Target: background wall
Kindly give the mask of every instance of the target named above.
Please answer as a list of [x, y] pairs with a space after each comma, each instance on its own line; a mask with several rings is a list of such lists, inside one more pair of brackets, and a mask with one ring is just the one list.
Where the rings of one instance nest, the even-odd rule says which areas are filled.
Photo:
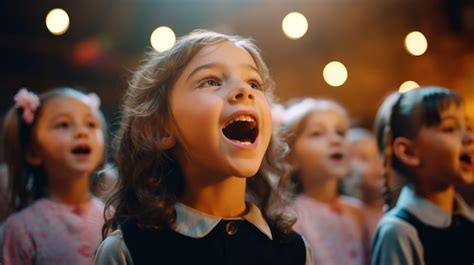
[[[276, 95], [283, 101], [293, 97], [310, 96], [333, 98], [347, 107], [356, 124], [370, 128], [376, 110], [385, 95], [396, 89], [406, 80], [413, 80], [422, 85], [440, 85], [454, 89], [466, 97], [470, 109], [474, 115], [474, 0], [383, 0], [169, 0], [76, 0], [72, 1], [34, 0], [2, 1], [0, 5], [0, 49], [2, 53], [0, 65], [0, 118], [4, 115], [7, 109], [13, 102], [12, 97], [20, 87], [27, 87], [37, 92], [56, 86], [78, 86], [98, 93], [102, 98], [104, 110], [109, 120], [116, 119], [119, 101], [128, 79], [150, 45], [150, 34], [157, 26], [167, 26], [173, 29], [178, 37], [198, 28], [207, 28], [226, 33], [252, 37], [257, 41], [270, 68], [277, 85]], [[307, 33], [299, 40], [288, 39], [281, 30], [281, 22], [286, 13], [298, 11], [307, 17], [309, 25]], [[56, 7], [63, 8], [68, 12], [71, 22], [69, 30], [63, 35], [55, 36], [47, 31], [44, 20], [49, 10]], [[349, 75], [347, 81], [340, 87], [331, 87], [324, 82], [322, 75], [323, 66], [334, 59], [345, 63]], [[428, 40], [428, 51], [421, 56], [417, 57], [408, 54], [403, 47], [404, 36], [414, 30], [423, 32]]]

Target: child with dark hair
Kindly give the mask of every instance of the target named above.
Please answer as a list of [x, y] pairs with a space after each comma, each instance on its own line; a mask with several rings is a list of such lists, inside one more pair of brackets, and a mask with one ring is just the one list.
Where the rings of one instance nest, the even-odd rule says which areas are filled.
[[[387, 150], [390, 150], [385, 148], [386, 144], [386, 140], [385, 135], [389, 128], [390, 117], [393, 105], [395, 104], [401, 94], [397, 91], [395, 91], [386, 96], [385, 98], [379, 107], [379, 108], [374, 119], [374, 126], [373, 131], [375, 135], [378, 149], [381, 155], [384, 166], [386, 169], [388, 163], [391, 162], [385, 159]], [[384, 174], [385, 179], [384, 194], [384, 198], [387, 210], [394, 207], [397, 201], [400, 192], [405, 182], [404, 178], [400, 175], [401, 173], [396, 171], [396, 169], [392, 169], [389, 174]]]
[[105, 122], [99, 109], [99, 98], [94, 94], [85, 94], [71, 88], [58, 88], [46, 92], [38, 96], [22, 88], [15, 97], [15, 104], [7, 114], [4, 123], [4, 152], [8, 167], [9, 185], [9, 216], [4, 225], [3, 256], [5, 265], [16, 264], [91, 264], [94, 252], [100, 241], [100, 232], [104, 222], [103, 214], [104, 206], [102, 202], [90, 194], [90, 178], [103, 163], [105, 158], [104, 145], [104, 136]]
[[200, 30], [181, 38], [171, 49], [160, 53], [151, 53], [147, 60], [135, 74], [126, 93], [122, 109], [123, 119], [116, 141], [117, 166], [119, 175], [118, 189], [108, 204], [116, 206], [114, 216], [104, 225], [104, 235], [112, 231], [98, 249], [94, 264], [306, 264], [310, 262], [303, 239], [291, 229], [293, 221], [285, 212], [286, 199], [281, 189], [285, 187], [285, 177], [281, 178], [278, 186], [271, 185], [273, 176], [284, 175], [284, 164], [279, 162], [284, 149], [272, 133], [271, 108], [273, 82], [256, 46], [248, 39]]
[[407, 183], [403, 188], [395, 208], [388, 212], [379, 223], [372, 250], [372, 265], [402, 264], [415, 265], [458, 264], [471, 264], [474, 260], [471, 241], [474, 236], [474, 213], [455, 191], [455, 185], [472, 181], [473, 175], [473, 139], [468, 129], [465, 113], [460, 97], [455, 92], [439, 87], [424, 87], [401, 94], [392, 109], [390, 118], [389, 127], [386, 131], [386, 158], [390, 162], [386, 170], [389, 174], [393, 167], [405, 177]]

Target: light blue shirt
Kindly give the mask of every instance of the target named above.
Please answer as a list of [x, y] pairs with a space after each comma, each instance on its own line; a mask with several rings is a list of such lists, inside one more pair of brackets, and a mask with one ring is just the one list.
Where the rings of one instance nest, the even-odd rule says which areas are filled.
[[[384, 215], [379, 223], [375, 237], [372, 250], [372, 265], [425, 265], [424, 258], [424, 249], [419, 237], [416, 229], [412, 225], [401, 219], [389, 214]], [[406, 185], [402, 190], [395, 208], [390, 211], [394, 211], [398, 208], [403, 208], [415, 216], [418, 220], [427, 225], [439, 228], [445, 228], [450, 226], [453, 216], [427, 200], [416, 195], [411, 185]], [[460, 196], [456, 195], [455, 199], [456, 211], [474, 223], [474, 213], [462, 199]]]

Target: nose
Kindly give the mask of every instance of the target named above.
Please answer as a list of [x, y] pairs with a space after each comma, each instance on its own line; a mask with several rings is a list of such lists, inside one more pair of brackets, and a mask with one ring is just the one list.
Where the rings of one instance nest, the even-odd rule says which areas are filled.
[[330, 140], [331, 145], [342, 145], [345, 138], [346, 137], [336, 132], [332, 132], [334, 133], [331, 133]]
[[75, 138], [87, 138], [89, 135], [87, 126], [83, 125], [79, 125], [76, 127], [75, 134]]
[[232, 90], [229, 95], [229, 102], [234, 103], [252, 101], [256, 98], [255, 97], [254, 92], [252, 88], [250, 88], [248, 84], [241, 82], [235, 87], [237, 88], [232, 89]]
[[474, 139], [473, 138], [474, 136], [472, 131], [468, 130], [466, 130], [463, 135], [462, 142], [465, 145], [470, 145], [474, 143]]

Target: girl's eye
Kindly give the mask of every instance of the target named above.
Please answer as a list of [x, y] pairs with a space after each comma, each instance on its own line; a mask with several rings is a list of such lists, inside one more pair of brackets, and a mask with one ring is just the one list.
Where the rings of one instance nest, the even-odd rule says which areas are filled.
[[339, 136], [345, 137], [346, 133], [346, 131], [344, 130], [338, 130], [337, 133]]
[[65, 129], [69, 127], [69, 123], [65, 122], [58, 122], [55, 127], [59, 129]]
[[249, 82], [250, 87], [253, 89], [259, 90], [263, 90], [263, 84], [257, 81], [253, 81]]
[[319, 131], [314, 131], [309, 135], [316, 137], [318, 137], [322, 135], [322, 132], [318, 130]]
[[457, 128], [454, 126], [445, 126], [441, 128], [442, 131], [448, 133], [452, 133], [457, 131]]
[[215, 78], [207, 78], [198, 86], [201, 87], [209, 87], [220, 86], [221, 84], [222, 83]]
[[87, 125], [87, 127], [92, 128], [97, 128], [98, 126], [97, 122], [88, 122]]

